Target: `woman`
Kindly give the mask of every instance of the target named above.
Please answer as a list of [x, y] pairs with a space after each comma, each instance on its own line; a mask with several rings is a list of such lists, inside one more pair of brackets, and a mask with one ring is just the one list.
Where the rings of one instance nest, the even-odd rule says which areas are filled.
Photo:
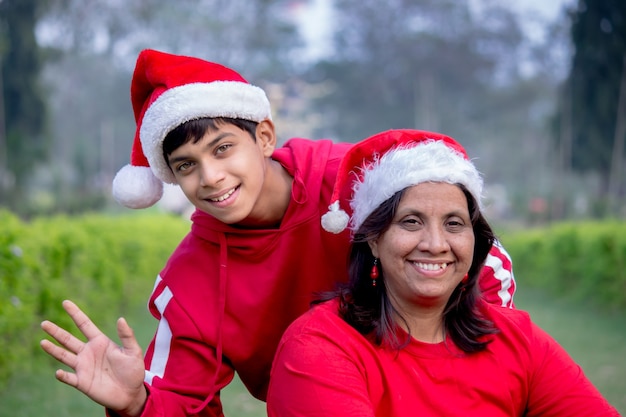
[[[496, 237], [481, 212], [482, 178], [459, 144], [449, 137], [424, 131], [398, 130], [380, 133], [358, 144], [343, 158], [330, 211], [323, 219], [324, 228], [336, 232], [344, 228], [349, 220], [353, 238], [349, 262], [349, 284], [322, 298], [313, 309], [293, 323], [283, 336], [273, 365], [267, 402], [269, 416], [482, 416], [619, 416], [616, 410], [606, 401], [569, 356], [552, 338], [532, 323], [526, 312], [489, 305], [480, 298], [477, 282], [482, 265]], [[348, 189], [352, 189], [352, 218], [340, 210], [338, 197]]]

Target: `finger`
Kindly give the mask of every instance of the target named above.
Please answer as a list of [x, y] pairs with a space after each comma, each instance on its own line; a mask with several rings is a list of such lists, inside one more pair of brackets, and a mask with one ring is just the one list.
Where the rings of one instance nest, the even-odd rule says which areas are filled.
[[76, 355], [61, 347], [56, 345], [48, 340], [41, 340], [40, 345], [45, 352], [57, 360], [70, 368], [75, 369], [77, 362], [77, 357]]
[[71, 373], [60, 369], [55, 372], [55, 376], [59, 381], [64, 383], [75, 388], [77, 387], [78, 383], [78, 379], [76, 375], [77, 374]]
[[78, 353], [83, 347], [84, 343], [66, 330], [51, 322], [47, 320], [41, 323], [41, 328], [49, 335], [53, 338], [60, 344], [67, 349], [74, 353]]
[[117, 324], [117, 328], [118, 336], [122, 344], [123, 349], [128, 352], [136, 354], [141, 355], [141, 348], [136, 338], [132, 329], [128, 324], [124, 318], [119, 318]]
[[65, 310], [74, 322], [83, 335], [89, 340], [90, 340], [102, 334], [100, 330], [91, 320], [76, 304], [69, 300], [64, 300], [62, 304]]

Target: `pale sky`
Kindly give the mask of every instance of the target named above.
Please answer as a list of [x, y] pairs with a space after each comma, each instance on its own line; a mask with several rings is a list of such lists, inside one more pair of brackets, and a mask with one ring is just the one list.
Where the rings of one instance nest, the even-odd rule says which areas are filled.
[[575, 0], [522, 0], [515, 2], [517, 6], [523, 9], [530, 10], [535, 10], [550, 19], [556, 18], [564, 5], [571, 5], [575, 4]]
[[[309, 51], [307, 55], [312, 59], [323, 56], [328, 49], [331, 42], [329, 27], [332, 21], [332, 17], [331, 8], [332, 0], [311, 0], [310, 4], [303, 6], [298, 10], [297, 18], [300, 22], [302, 34], [309, 44]], [[552, 21], [557, 18], [564, 5], [573, 5], [578, 0], [519, 0], [515, 1], [505, 0], [498, 1], [505, 1], [520, 12], [538, 20]], [[532, 23], [527, 23], [526, 28], [531, 38], [542, 37], [542, 28]]]

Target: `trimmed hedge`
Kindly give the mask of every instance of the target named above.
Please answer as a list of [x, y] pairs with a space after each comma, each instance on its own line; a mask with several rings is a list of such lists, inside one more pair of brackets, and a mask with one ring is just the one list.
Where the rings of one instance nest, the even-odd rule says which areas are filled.
[[543, 228], [504, 233], [500, 238], [503, 244], [512, 257], [515, 276], [518, 286], [528, 286], [546, 289], [556, 294], [565, 296], [578, 300], [586, 300], [608, 309], [626, 309], [626, 223], [618, 221], [604, 221], [602, 222], [562, 223]]
[[[39, 340], [46, 335], [38, 327], [42, 320], [49, 319], [69, 329], [75, 328], [61, 308], [61, 301], [66, 298], [88, 308], [91, 318], [97, 323], [114, 325], [111, 315], [117, 318], [146, 303], [155, 278], [178, 243], [189, 229], [189, 222], [182, 218], [145, 211], [138, 215], [112, 216], [97, 214], [69, 218], [64, 216], [37, 219], [29, 223], [23, 222], [11, 213], [0, 210], [0, 387], [17, 369], [24, 370], [34, 356], [44, 356], [39, 347]], [[543, 288], [556, 293], [590, 300], [597, 304], [613, 308], [626, 309], [626, 222], [599, 222], [558, 224], [545, 228], [502, 233], [500, 239], [513, 258], [515, 275], [518, 285]]]
[[45, 336], [38, 326], [45, 318], [71, 330], [75, 327], [61, 308], [62, 299], [72, 299], [80, 306], [87, 307], [91, 318], [98, 324], [111, 322], [111, 314], [116, 318], [147, 302], [155, 278], [176, 246], [189, 229], [189, 221], [168, 215], [147, 213], [123, 216], [87, 215], [71, 218], [63, 216], [37, 219], [29, 223], [23, 222], [9, 212], [0, 210], [0, 387], [14, 371], [25, 368], [35, 354], [41, 356], [39, 340]]

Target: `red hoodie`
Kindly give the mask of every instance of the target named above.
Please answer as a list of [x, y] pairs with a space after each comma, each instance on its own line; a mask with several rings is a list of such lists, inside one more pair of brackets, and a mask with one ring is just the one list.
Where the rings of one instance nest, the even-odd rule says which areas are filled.
[[[142, 416], [222, 416], [219, 391], [232, 380], [235, 371], [251, 393], [260, 400], [266, 399], [271, 365], [277, 345], [284, 331], [293, 320], [308, 310], [315, 292], [333, 289], [335, 283], [345, 279], [349, 234], [347, 230], [337, 235], [323, 231], [319, 219], [327, 210], [340, 160], [351, 144], [335, 144], [327, 140], [313, 141], [294, 138], [274, 152], [273, 159], [279, 161], [294, 179], [290, 204], [279, 228], [263, 230], [238, 228], [227, 225], [200, 211], [192, 216], [192, 230], [179, 245], [158, 277], [149, 304], [150, 311], [159, 321], [158, 329], [146, 352], [146, 384], [149, 394]], [[481, 278], [489, 292], [487, 300], [511, 307], [514, 288], [510, 259], [496, 249]]]

